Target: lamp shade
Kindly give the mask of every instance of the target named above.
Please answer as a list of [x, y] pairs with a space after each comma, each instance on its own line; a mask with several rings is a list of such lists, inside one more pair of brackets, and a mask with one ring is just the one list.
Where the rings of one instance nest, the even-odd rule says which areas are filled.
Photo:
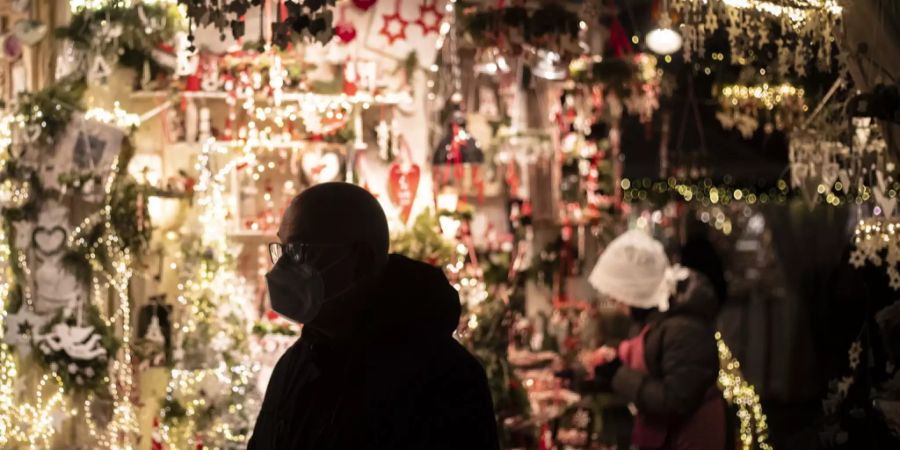
[[649, 32], [646, 36], [646, 43], [648, 48], [653, 52], [660, 55], [669, 55], [674, 53], [680, 49], [682, 45], [682, 38], [678, 32], [671, 28], [667, 27], [660, 27]]

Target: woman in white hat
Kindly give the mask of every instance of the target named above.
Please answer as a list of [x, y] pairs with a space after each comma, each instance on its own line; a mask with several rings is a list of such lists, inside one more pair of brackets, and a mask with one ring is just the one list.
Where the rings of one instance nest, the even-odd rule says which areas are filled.
[[627, 307], [640, 326], [640, 333], [616, 347], [601, 347], [582, 360], [594, 371], [595, 387], [611, 390], [626, 399], [637, 410], [632, 435], [632, 444], [641, 449], [723, 450], [725, 446], [725, 412], [723, 399], [715, 384], [719, 367], [713, 322], [718, 311], [717, 294], [705, 276], [687, 269], [671, 266], [661, 243], [639, 230], [631, 230], [614, 239], [601, 255], [588, 280], [602, 294]]

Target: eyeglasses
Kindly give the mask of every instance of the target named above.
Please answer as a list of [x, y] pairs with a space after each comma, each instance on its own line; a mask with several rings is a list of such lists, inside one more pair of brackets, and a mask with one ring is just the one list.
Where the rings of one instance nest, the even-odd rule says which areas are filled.
[[293, 263], [309, 262], [313, 256], [312, 251], [315, 249], [345, 247], [351, 244], [337, 244], [327, 243], [323, 244], [319, 243], [314, 244], [308, 243], [290, 243], [284, 244], [276, 242], [272, 242], [268, 244], [268, 248], [270, 259], [273, 265], [277, 263], [283, 256], [287, 256]]

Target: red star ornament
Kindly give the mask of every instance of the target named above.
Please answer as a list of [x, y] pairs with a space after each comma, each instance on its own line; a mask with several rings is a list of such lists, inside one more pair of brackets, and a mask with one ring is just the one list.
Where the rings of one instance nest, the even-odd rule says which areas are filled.
[[[430, 33], [438, 33], [444, 15], [440, 13], [437, 6], [437, 2], [436, 0], [431, 3], [419, 5], [419, 17], [414, 23], [422, 28], [422, 34], [426, 35]], [[427, 17], [431, 20], [426, 20]]]
[[[389, 41], [389, 44], [393, 45], [396, 40], [405, 40], [406, 36], [405, 32], [409, 22], [401, 17], [399, 9], [392, 14], [383, 14], [383, 25], [379, 32], [382, 35]], [[391, 24], [394, 22], [398, 23], [399, 29], [396, 31], [391, 31]]]

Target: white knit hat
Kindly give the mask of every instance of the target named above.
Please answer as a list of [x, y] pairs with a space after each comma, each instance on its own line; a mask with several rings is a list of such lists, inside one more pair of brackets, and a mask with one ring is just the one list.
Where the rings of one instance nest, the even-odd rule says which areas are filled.
[[591, 285], [599, 292], [629, 306], [646, 309], [655, 308], [665, 312], [669, 305], [669, 297], [673, 293], [678, 281], [685, 279], [688, 275], [688, 271], [677, 266], [671, 267], [662, 244], [641, 230], [629, 230], [612, 241], [600, 256], [588, 279]]

